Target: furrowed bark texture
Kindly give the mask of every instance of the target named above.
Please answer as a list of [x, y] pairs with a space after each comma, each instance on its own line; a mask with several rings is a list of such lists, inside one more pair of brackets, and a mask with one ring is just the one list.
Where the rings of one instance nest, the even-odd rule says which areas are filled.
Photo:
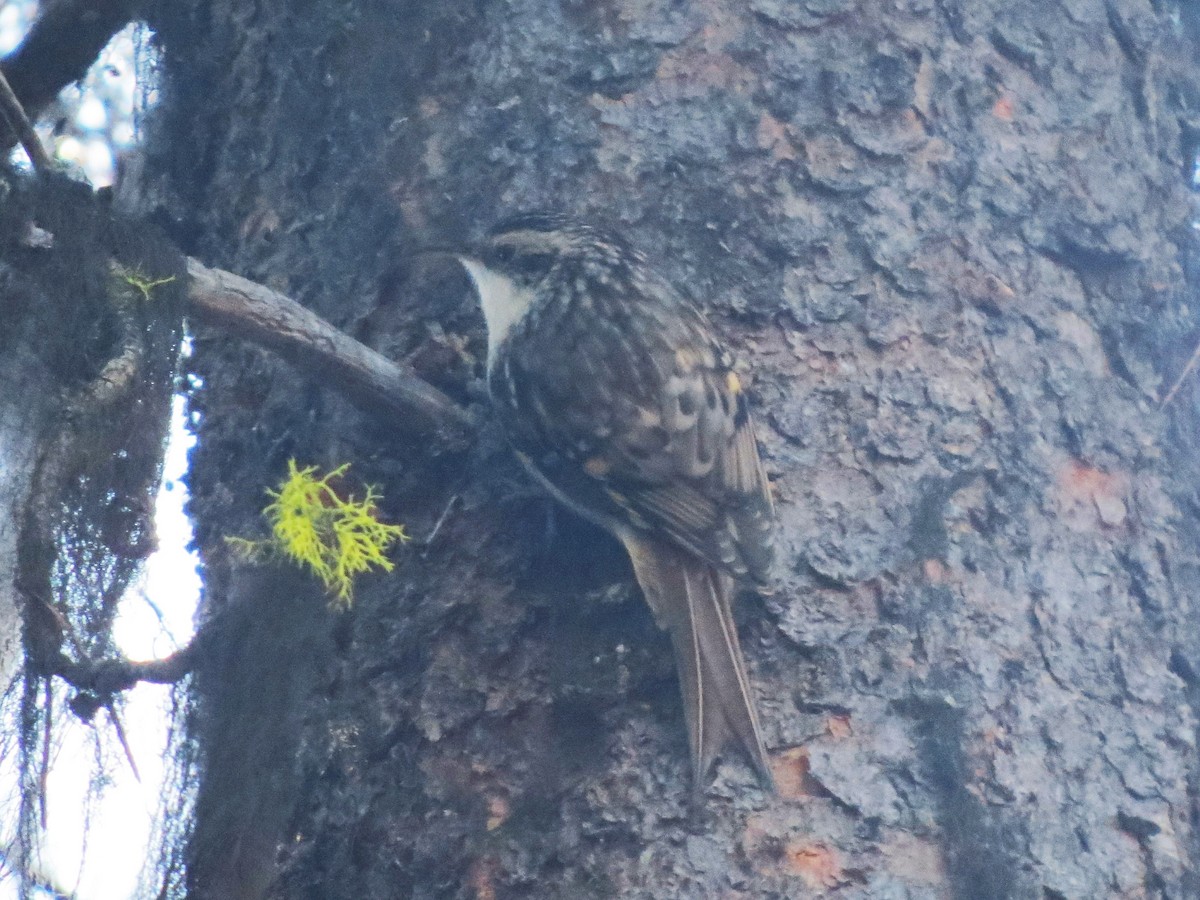
[[[546, 206], [617, 224], [706, 307], [746, 360], [769, 468], [778, 488], [781, 546], [775, 595], [741, 602], [742, 632], [782, 793], [769, 799], [737, 759], [722, 765], [703, 805], [690, 806], [684, 729], [670, 655], [609, 539], [538, 500], [490, 428], [467, 454], [448, 455], [370, 420], [261, 352], [201, 330], [195, 351], [202, 428], [191, 481], [212, 613], [236, 601], [270, 608], [245, 617], [241, 648], [199, 678], [200, 738], [208, 760], [192, 854], [197, 894], [292, 897], [1182, 897], [1197, 896], [1200, 678], [1194, 387], [1162, 413], [1155, 402], [1185, 361], [1196, 332], [1189, 183], [1200, 117], [1191, 12], [1176, 2], [913, 0], [884, 5], [845, 0], [658, 2], [233, 3], [188, 0], [151, 10], [164, 51], [162, 106], [152, 128], [146, 187], [193, 256], [275, 287], [416, 370], [461, 403], [478, 396], [482, 323], [459, 274], [411, 262], [414, 246], [460, 240], [506, 213]], [[364, 579], [354, 611], [332, 619], [302, 580], [255, 576], [224, 549], [223, 535], [248, 533], [288, 458], [331, 466], [349, 460], [353, 477], [383, 487], [385, 515], [434, 540], [398, 551], [396, 573]]]

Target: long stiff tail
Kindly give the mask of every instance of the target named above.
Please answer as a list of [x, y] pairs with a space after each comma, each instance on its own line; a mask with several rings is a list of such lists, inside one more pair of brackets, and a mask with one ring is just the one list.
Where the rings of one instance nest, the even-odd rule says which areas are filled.
[[700, 789], [717, 755], [732, 741], [737, 741], [756, 770], [764, 786], [774, 790], [774, 781], [764, 748], [756, 710], [731, 611], [732, 579], [695, 555], [663, 541], [638, 537], [624, 539], [639, 583], [661, 627], [670, 631], [682, 689], [696, 789]]

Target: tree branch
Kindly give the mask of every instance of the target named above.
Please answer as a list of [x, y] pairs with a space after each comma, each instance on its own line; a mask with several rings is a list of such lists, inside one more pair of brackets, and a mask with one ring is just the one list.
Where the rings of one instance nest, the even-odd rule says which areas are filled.
[[[288, 297], [229, 272], [209, 268], [193, 258], [187, 258], [189, 312], [196, 318], [225, 328], [274, 351], [300, 368], [324, 374], [345, 392], [375, 409], [381, 408], [400, 418], [406, 431], [438, 435], [446, 443], [457, 443], [472, 431], [474, 423], [469, 413], [411, 371], [362, 344]], [[0, 66], [0, 112], [15, 132], [37, 170], [50, 171], [52, 164], [33, 129], [25, 108], [37, 109], [37, 95], [32, 84], [23, 90], [24, 105], [4, 73], [16, 80], [21, 67], [32, 70], [36, 48], [51, 34], [55, 40], [68, 41], [59, 31], [66, 24], [82, 28], [91, 39], [106, 35], [83, 66], [89, 65], [114, 31], [128, 19], [131, 3], [80, 3], [75, 0], [61, 0], [50, 5], [17, 52]], [[64, 64], [85, 38], [75, 34], [75, 39], [44, 68], [59, 75], [75, 70]]]
[[177, 682], [191, 671], [196, 662], [200, 640], [199, 634], [189, 645], [164, 658], [146, 661], [135, 661], [124, 659], [105, 659], [94, 662], [74, 662], [61, 654], [47, 674], [58, 675], [76, 689], [94, 694], [103, 699], [131, 688], [139, 682], [170, 684]]
[[306, 372], [322, 374], [342, 390], [376, 409], [383, 409], [401, 420], [406, 431], [438, 435], [450, 443], [463, 439], [474, 427], [469, 413], [409, 369], [390, 360], [352, 338], [295, 301], [268, 288], [228, 272], [209, 268], [189, 257], [188, 313], [201, 321], [227, 329], [234, 334], [271, 349]]
[[[63, 88], [82, 77], [114, 34], [131, 21], [136, 3], [132, 0], [53, 0], [46, 4], [22, 44], [1, 63], [0, 67], [31, 119], [36, 119]], [[5, 128], [0, 122], [0, 145], [6, 151], [18, 143], [18, 136], [12, 128]]]
[[51, 170], [52, 162], [34, 129], [19, 100], [2, 71], [0, 71], [0, 108], [3, 112], [3, 116], [10, 128], [17, 136], [35, 170], [43, 173]]

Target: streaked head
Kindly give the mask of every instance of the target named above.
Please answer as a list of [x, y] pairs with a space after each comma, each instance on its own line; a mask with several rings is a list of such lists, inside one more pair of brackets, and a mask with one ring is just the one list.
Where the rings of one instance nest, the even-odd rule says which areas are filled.
[[596, 249], [611, 244], [611, 240], [594, 229], [563, 216], [538, 214], [506, 219], [491, 230], [474, 253], [458, 255], [458, 259], [467, 271], [479, 295], [488, 330], [490, 360], [516, 323], [522, 319], [538, 298], [538, 288], [556, 268], [595, 253]]

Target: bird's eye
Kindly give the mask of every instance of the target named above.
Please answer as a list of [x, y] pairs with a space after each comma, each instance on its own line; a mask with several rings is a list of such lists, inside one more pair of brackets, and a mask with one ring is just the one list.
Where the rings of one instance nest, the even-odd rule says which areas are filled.
[[512, 258], [510, 262], [513, 269], [522, 274], [531, 277], [540, 276], [548, 271], [553, 263], [553, 256], [548, 253], [526, 252]]
[[487, 262], [506, 266], [510, 265], [516, 254], [516, 250], [511, 244], [502, 244], [501, 245], [492, 247], [488, 257]]
[[553, 264], [553, 254], [546, 252], [541, 252], [507, 243], [502, 243], [491, 247], [484, 257], [485, 263], [512, 276], [518, 276], [524, 279], [532, 279], [539, 278], [547, 272]]

